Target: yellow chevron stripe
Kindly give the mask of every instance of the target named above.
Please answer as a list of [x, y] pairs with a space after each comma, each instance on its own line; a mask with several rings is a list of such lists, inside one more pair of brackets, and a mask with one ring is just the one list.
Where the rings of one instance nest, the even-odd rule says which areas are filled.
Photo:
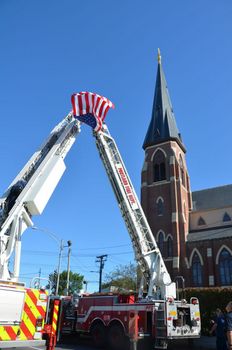
[[31, 321], [29, 317], [26, 313], [24, 313], [23, 320], [25, 324], [25, 325], [29, 331], [32, 335], [35, 333], [35, 326]]
[[27, 340], [27, 337], [21, 329], [20, 332], [19, 340]]
[[40, 313], [34, 304], [29, 295], [27, 295], [26, 298], [25, 302], [30, 309], [33, 315], [37, 318], [40, 316]]
[[58, 314], [59, 306], [57, 305], [54, 306], [53, 314], [52, 329], [54, 332], [55, 332], [57, 328], [57, 324]]
[[[31, 314], [35, 317], [32, 317], [36, 319], [41, 316], [41, 314], [37, 307], [37, 306], [31, 298], [29, 294], [26, 294], [25, 303], [30, 310]], [[30, 314], [27, 314], [24, 309], [23, 317], [22, 318], [24, 322], [26, 327], [32, 335], [33, 336], [36, 330], [35, 327], [36, 326], [32, 321], [30, 318]], [[32, 289], [34, 290], [30, 290], [34, 295], [36, 302], [39, 301], [40, 294], [39, 290], [38, 290]], [[22, 330], [21, 332], [20, 339], [24, 340], [27, 339], [27, 334], [26, 336]], [[39, 306], [45, 311], [46, 311], [46, 306]]]
[[16, 336], [18, 332], [18, 330], [21, 328], [19, 326], [13, 326], [11, 327], [15, 334]]
[[57, 327], [57, 323], [56, 322], [52, 322], [52, 330], [56, 331]]
[[[32, 335], [35, 333], [35, 326], [30, 319], [29, 315], [24, 311], [22, 319], [24, 321], [25, 325], [29, 331]], [[31, 312], [36, 318], [41, 315], [40, 314], [28, 294], [26, 294], [25, 304], [29, 307]], [[20, 336], [21, 339], [23, 340], [27, 339], [27, 336], [22, 332]]]
[[58, 313], [53, 313], [53, 319], [57, 321], [58, 317]]
[[[8, 333], [6, 329], [9, 327], [0, 326], [0, 339], [2, 340], [6, 340], [4, 341], [10, 340], [12, 339]], [[13, 332], [14, 332], [15, 336], [13, 339], [15, 338], [17, 333], [19, 329], [19, 326], [12, 326], [10, 327]]]
[[0, 338], [3, 340], [7, 340], [5, 341], [10, 340], [10, 338], [8, 334], [5, 329], [5, 327], [1, 326], [0, 327]]
[[[31, 291], [34, 295], [36, 299], [39, 304], [41, 303], [41, 305], [39, 305], [38, 306], [40, 306], [40, 308], [42, 308], [45, 313], [46, 311], [47, 305], [46, 301], [45, 304], [43, 299], [42, 301], [40, 298], [40, 294], [41, 294], [39, 290], [35, 289], [31, 289]], [[44, 294], [48, 295], [48, 292], [47, 291], [42, 294]], [[37, 307], [37, 305], [33, 304], [35, 305], [36, 309]], [[44, 302], [45, 305], [43, 305]]]
[[56, 313], [57, 315], [59, 310], [59, 305], [55, 305], [54, 310]]

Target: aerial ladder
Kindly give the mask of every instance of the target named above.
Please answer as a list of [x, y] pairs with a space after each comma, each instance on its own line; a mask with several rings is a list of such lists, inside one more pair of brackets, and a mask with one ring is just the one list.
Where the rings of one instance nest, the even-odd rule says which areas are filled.
[[[53, 350], [56, 342], [56, 329], [55, 324], [59, 300], [57, 300], [50, 311], [50, 324], [46, 323], [49, 300], [48, 292], [42, 288], [28, 288], [23, 282], [19, 281], [20, 264], [21, 256], [21, 241], [23, 232], [29, 227], [33, 227], [33, 215], [41, 215], [47, 203], [63, 174], [65, 170], [65, 165], [64, 160], [80, 131], [80, 123], [70, 112], [51, 132], [47, 139], [31, 158], [13, 181], [0, 199], [0, 319], [0, 348], [37, 346], [47, 344], [47, 350]], [[13, 271], [9, 271], [9, 261], [14, 257]]]
[[163, 258], [152, 233], [142, 208], [132, 184], [115, 141], [109, 132], [107, 125], [103, 124], [102, 130], [94, 133], [98, 150], [107, 174], [117, 199], [119, 207], [129, 233], [134, 250], [136, 259], [139, 265], [143, 275], [140, 285], [139, 297], [142, 298], [145, 285], [148, 285], [147, 298], [159, 299], [176, 298], [176, 285], [171, 279], [164, 262]]
[[[75, 141], [76, 138], [80, 131], [80, 122], [69, 113], [52, 131], [48, 138], [40, 148], [36, 151], [28, 162], [13, 181], [0, 199], [1, 216], [0, 217], [0, 280], [4, 280], [17, 281], [19, 276], [21, 248], [21, 238], [23, 233], [28, 227], [32, 227], [33, 223], [32, 219], [34, 215], [40, 215], [43, 211], [65, 170], [65, 166], [64, 159]], [[10, 258], [13, 252], [15, 253], [14, 268], [10, 274], [8, 267]]]

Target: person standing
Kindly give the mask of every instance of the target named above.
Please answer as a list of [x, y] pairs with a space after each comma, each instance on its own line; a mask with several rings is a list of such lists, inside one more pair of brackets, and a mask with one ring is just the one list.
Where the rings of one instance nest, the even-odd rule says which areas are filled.
[[226, 314], [226, 330], [228, 345], [228, 349], [231, 350], [232, 350], [232, 301], [231, 301], [227, 304], [226, 309], [227, 313]]
[[216, 349], [219, 350], [227, 350], [226, 333], [226, 321], [224, 315], [221, 310], [222, 309], [217, 308], [216, 311], [216, 317], [213, 325], [210, 331], [210, 334], [213, 334], [215, 331], [216, 339]]

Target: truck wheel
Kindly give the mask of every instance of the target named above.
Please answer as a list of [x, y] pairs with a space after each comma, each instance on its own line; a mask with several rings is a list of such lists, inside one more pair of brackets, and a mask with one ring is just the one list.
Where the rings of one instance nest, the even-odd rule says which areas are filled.
[[113, 324], [115, 325], [110, 326], [108, 333], [108, 340], [109, 348], [113, 350], [123, 350], [128, 348], [128, 345], [127, 338], [121, 325]]
[[100, 323], [96, 323], [98, 324], [93, 325], [91, 331], [91, 335], [94, 342], [94, 344], [97, 348], [104, 347], [104, 346], [106, 342], [106, 331], [104, 325]]

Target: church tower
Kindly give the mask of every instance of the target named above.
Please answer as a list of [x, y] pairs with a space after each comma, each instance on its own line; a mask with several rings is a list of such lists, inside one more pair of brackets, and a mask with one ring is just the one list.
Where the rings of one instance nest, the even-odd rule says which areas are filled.
[[169, 272], [174, 281], [176, 276], [186, 275], [187, 264], [186, 253], [186, 241], [189, 230], [189, 213], [192, 208], [192, 204], [190, 188], [189, 177], [187, 170], [185, 156], [186, 150], [178, 130], [172, 106], [167, 87], [165, 76], [162, 68], [160, 51], [158, 49], [158, 65], [154, 97], [151, 119], [143, 145], [145, 153], [145, 158], [142, 172], [141, 195], [141, 203], [155, 238], [160, 249]]

